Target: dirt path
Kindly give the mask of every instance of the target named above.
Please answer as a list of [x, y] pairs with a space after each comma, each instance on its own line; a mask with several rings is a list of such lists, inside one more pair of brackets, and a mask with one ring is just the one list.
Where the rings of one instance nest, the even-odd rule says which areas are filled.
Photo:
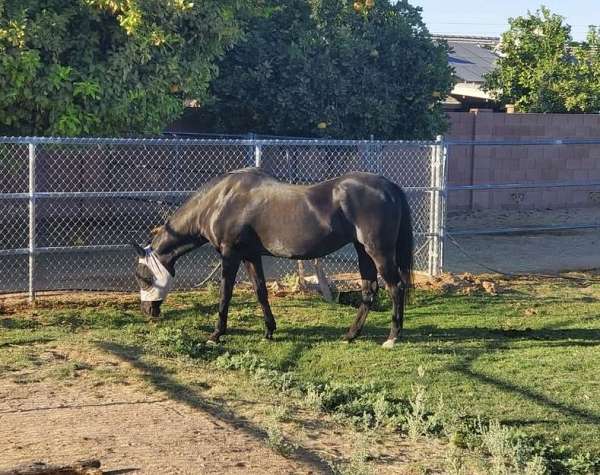
[[103, 470], [135, 469], [134, 473], [158, 474], [227, 473], [322, 473], [320, 469], [307, 461], [290, 460], [276, 454], [264, 445], [251, 430], [241, 424], [224, 420], [194, 409], [185, 404], [120, 386], [104, 387], [102, 392], [97, 391], [81, 392], [81, 387], [59, 388], [42, 383], [25, 385], [3, 383], [0, 390], [0, 437], [3, 447], [0, 457], [0, 469], [7, 469], [20, 463], [38, 460], [55, 463], [94, 458], [101, 460]]
[[[277, 473], [288, 474], [328, 473], [328, 466], [308, 453], [300, 453], [293, 458], [286, 458], [276, 453], [265, 445], [265, 434], [249, 421], [223, 412], [220, 408], [191, 395], [182, 394], [180, 400], [140, 384], [118, 383], [105, 384], [96, 379], [83, 376], [74, 379], [36, 381], [36, 370], [5, 375], [0, 382], [0, 471], [24, 463], [38, 460], [50, 463], [69, 463], [84, 459], [100, 459], [103, 470], [128, 470], [137, 474], [164, 474], [235, 473], [254, 474]], [[109, 366], [123, 364], [114, 360], [107, 360], [101, 363]], [[48, 352], [41, 355], [48, 359]]]
[[[431, 439], [413, 442], [395, 433], [379, 434], [364, 441], [352, 430], [331, 420], [321, 413], [295, 407], [292, 418], [272, 426], [278, 403], [252, 391], [233, 375], [197, 373], [197, 367], [166, 367], [121, 345], [97, 341], [90, 345], [78, 341], [70, 344], [49, 343], [30, 346], [11, 345], [0, 350], [9, 352], [0, 368], [0, 472], [22, 464], [40, 461], [52, 464], [70, 464], [80, 460], [99, 459], [102, 470], [108, 473], [161, 474], [325, 474], [333, 472], [326, 460], [347, 464], [357, 450], [367, 448], [374, 461], [370, 471], [379, 474], [419, 474], [427, 467], [427, 473], [439, 473], [446, 452], [442, 443]], [[286, 441], [294, 441], [297, 447], [284, 456], [269, 446], [269, 427], [277, 427]]]
[[[456, 241], [470, 257], [466, 256], [450, 239], [446, 241], [444, 271], [459, 273], [466, 272], [478, 273], [488, 271], [478, 263], [504, 272], [545, 273], [586, 270], [600, 267], [600, 229], [594, 230], [576, 230], [504, 235], [455, 236]], [[600, 209], [595, 208], [579, 209], [483, 211], [452, 213], [448, 216], [448, 233], [468, 229], [489, 229], [525, 227], [530, 226], [600, 224]]]

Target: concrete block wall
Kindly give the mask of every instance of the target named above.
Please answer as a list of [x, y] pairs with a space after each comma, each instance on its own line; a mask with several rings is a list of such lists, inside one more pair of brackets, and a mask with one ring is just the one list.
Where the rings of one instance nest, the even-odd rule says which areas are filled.
[[[575, 145], [529, 146], [451, 146], [449, 150], [448, 175], [450, 185], [517, 183], [537, 183], [567, 181], [600, 181], [600, 145], [577, 144]], [[541, 139], [585, 139], [600, 138], [600, 114], [507, 114], [481, 111], [449, 113], [450, 128], [445, 137], [451, 140], [472, 140], [517, 141]], [[482, 191], [458, 191], [450, 193], [448, 205], [449, 210], [464, 209], [505, 209], [518, 208], [529, 209], [592, 206], [598, 206], [600, 201], [600, 187], [578, 187], [571, 188], [529, 189]]]

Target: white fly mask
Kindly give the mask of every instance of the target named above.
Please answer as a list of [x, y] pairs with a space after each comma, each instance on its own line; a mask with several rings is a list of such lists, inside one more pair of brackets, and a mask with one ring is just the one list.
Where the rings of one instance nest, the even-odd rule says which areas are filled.
[[153, 252], [149, 245], [145, 248], [146, 256], [139, 258], [139, 263], [147, 266], [151, 271], [154, 277], [151, 287], [144, 289], [143, 287], [140, 291], [140, 295], [141, 301], [159, 301], [164, 300], [172, 286], [173, 277]]

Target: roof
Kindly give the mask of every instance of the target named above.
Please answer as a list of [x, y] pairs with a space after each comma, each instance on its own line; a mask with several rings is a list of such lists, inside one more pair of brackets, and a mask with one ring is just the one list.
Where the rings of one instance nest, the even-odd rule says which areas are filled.
[[488, 100], [492, 99], [491, 95], [487, 92], [482, 90], [479, 84], [460, 82], [456, 84], [451, 92], [452, 95], [481, 99]]
[[448, 35], [432, 34], [432, 38], [435, 40], [445, 40], [449, 42], [458, 42], [475, 44], [484, 45], [495, 47], [500, 43], [500, 37], [492, 36], [461, 35]]
[[465, 41], [457, 41], [453, 39], [447, 39], [450, 48], [449, 59], [449, 64], [454, 67], [457, 78], [463, 82], [476, 83], [482, 83], [484, 74], [490, 72], [494, 67], [497, 57], [492, 50], [485, 48], [480, 43]]

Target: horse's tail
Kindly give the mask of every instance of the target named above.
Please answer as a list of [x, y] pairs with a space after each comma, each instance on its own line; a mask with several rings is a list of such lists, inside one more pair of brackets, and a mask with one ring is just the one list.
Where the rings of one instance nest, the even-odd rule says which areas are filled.
[[414, 240], [411, 213], [407, 198], [403, 190], [398, 187], [400, 200], [400, 226], [396, 244], [396, 256], [397, 262], [405, 288], [406, 296], [409, 297], [411, 292], [413, 281], [414, 253]]

